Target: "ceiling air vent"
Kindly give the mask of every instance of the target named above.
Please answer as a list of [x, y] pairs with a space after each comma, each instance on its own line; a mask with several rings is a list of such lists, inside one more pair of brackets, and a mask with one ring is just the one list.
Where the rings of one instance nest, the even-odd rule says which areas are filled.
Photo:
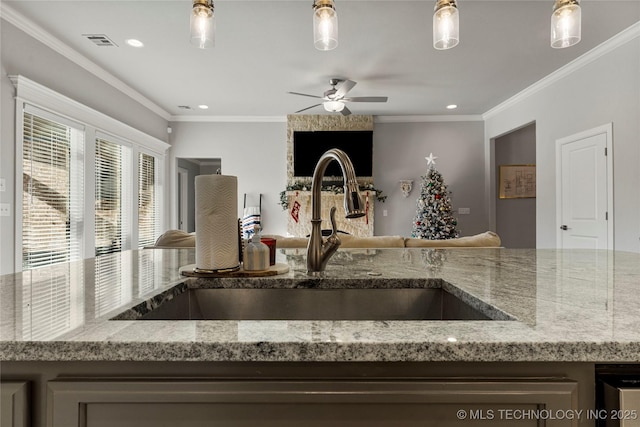
[[117, 45], [105, 35], [103, 34], [83, 34], [83, 37], [85, 37], [96, 45], [99, 46], [113, 46], [117, 47]]

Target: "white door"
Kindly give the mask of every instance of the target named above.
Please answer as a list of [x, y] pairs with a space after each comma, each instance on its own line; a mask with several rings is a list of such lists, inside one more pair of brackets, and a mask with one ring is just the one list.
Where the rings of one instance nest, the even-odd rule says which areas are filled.
[[557, 176], [558, 248], [609, 249], [613, 249], [612, 173], [611, 132], [611, 124], [557, 140], [557, 164], [560, 168]]

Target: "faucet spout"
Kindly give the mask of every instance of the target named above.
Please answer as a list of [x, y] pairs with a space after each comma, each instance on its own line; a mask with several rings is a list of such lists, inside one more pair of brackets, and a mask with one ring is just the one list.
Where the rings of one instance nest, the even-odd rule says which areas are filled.
[[315, 168], [312, 183], [312, 228], [307, 250], [307, 274], [315, 276], [322, 275], [329, 259], [338, 248], [341, 242], [337, 235], [337, 229], [334, 216], [335, 208], [331, 210], [332, 233], [325, 242], [322, 240], [321, 220], [321, 193], [322, 181], [328, 164], [335, 159], [339, 164], [344, 178], [344, 205], [346, 218], [356, 218], [364, 216], [363, 203], [358, 191], [358, 184], [352, 162], [344, 151], [337, 149], [330, 149], [321, 156]]

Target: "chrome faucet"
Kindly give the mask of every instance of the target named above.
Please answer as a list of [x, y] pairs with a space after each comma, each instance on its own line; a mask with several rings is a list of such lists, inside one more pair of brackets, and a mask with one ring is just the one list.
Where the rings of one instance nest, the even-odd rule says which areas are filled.
[[358, 191], [359, 190], [353, 165], [350, 159], [344, 151], [337, 149], [330, 149], [321, 156], [315, 168], [312, 183], [312, 228], [307, 250], [307, 275], [322, 276], [329, 259], [337, 250], [341, 243], [337, 233], [335, 218], [335, 207], [331, 208], [330, 215], [332, 234], [323, 242], [321, 226], [322, 221], [321, 214], [321, 192], [322, 182], [327, 166], [332, 160], [336, 160], [340, 165], [344, 181], [344, 205], [346, 218], [356, 218], [364, 216], [363, 203]]

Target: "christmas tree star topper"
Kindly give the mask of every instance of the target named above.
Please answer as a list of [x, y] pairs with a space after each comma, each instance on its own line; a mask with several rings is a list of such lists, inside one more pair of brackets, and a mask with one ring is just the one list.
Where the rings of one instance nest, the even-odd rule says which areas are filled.
[[433, 157], [433, 153], [429, 153], [431, 154], [427, 157], [424, 158], [427, 160], [427, 166], [430, 168], [434, 168], [435, 166], [435, 159], [439, 158], [434, 156]]

